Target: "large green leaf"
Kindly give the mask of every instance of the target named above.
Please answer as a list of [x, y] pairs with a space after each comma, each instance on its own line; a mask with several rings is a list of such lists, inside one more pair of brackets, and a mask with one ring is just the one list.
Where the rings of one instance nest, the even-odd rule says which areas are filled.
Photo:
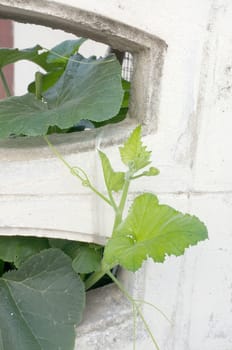
[[46, 134], [50, 124], [48, 118], [50, 115], [50, 121], [54, 119], [55, 115], [49, 113], [48, 108], [46, 104], [39, 100], [32, 94], [27, 94], [20, 97], [11, 97], [7, 99], [0, 101], [0, 137], [7, 137], [12, 134], [17, 135], [28, 135], [33, 136]]
[[50, 63], [55, 64], [53, 63], [65, 64], [67, 63], [67, 59], [78, 51], [80, 47], [87, 39], [83, 38], [79, 38], [81, 39], [71, 40], [66, 40], [57, 45], [51, 49], [47, 57], [47, 63]]
[[84, 243], [82, 242], [69, 240], [61, 239], [49, 239], [49, 243], [52, 248], [56, 248], [60, 249], [73, 260], [77, 255], [79, 251], [80, 247], [89, 245], [88, 243]]
[[24, 237], [12, 236], [14, 237], [0, 236], [0, 259], [7, 262], [13, 262], [16, 267], [19, 267], [21, 263], [31, 256], [45, 249], [49, 248], [49, 244], [47, 238]]
[[131, 85], [130, 82], [126, 81], [127, 80], [122, 79], [122, 86], [124, 93], [123, 101], [122, 102], [121, 107], [117, 115], [110, 119], [106, 121], [98, 122], [93, 122], [93, 123], [96, 128], [104, 126], [110, 124], [118, 123], [124, 120], [126, 117], [128, 110], [129, 106], [130, 88]]
[[58, 67], [63, 67], [64, 70], [64, 63], [51, 63], [47, 62], [47, 59], [49, 55], [49, 51], [44, 51], [44, 49], [39, 45], [37, 45], [33, 47], [20, 50], [16, 48], [0, 48], [0, 68], [2, 68], [7, 65], [15, 63], [22, 60], [27, 60], [32, 62], [43, 68], [44, 70], [48, 71], [52, 71], [56, 69]]
[[49, 243], [52, 247], [56, 247], [60, 249], [72, 259], [72, 266], [74, 270], [78, 273], [85, 274], [100, 270], [102, 257], [102, 246], [94, 244], [85, 243], [81, 242], [64, 240], [60, 239], [49, 239]]
[[99, 155], [101, 160], [103, 172], [104, 174], [105, 183], [109, 192], [113, 191], [117, 192], [121, 190], [124, 184], [125, 180], [125, 173], [123, 172], [116, 172], [113, 170], [109, 160], [105, 153], [99, 150]]
[[7, 273], [0, 279], [0, 338], [1, 350], [73, 350], [75, 338], [75, 325], [79, 323], [81, 319], [85, 301], [84, 286], [77, 274], [72, 270], [70, 258], [61, 251], [56, 249], [48, 249], [30, 258], [22, 265], [18, 271]]
[[123, 95], [121, 84], [121, 67], [114, 56], [96, 60], [95, 58], [84, 59], [81, 55], [76, 55], [74, 59], [70, 60], [63, 75], [53, 87], [47, 90], [43, 97], [43, 101], [37, 100], [33, 94], [29, 94], [19, 97], [13, 97], [0, 101], [0, 137], [7, 137], [12, 134], [17, 135], [26, 135], [33, 136], [46, 134], [49, 126], [57, 126], [62, 129], [68, 128], [79, 122], [82, 118], [95, 121], [100, 121], [109, 119], [116, 115], [119, 111]]
[[82, 119], [86, 119], [96, 121], [100, 121], [111, 118], [116, 115], [120, 108], [123, 96], [123, 92], [121, 84], [121, 66], [113, 55], [111, 55], [106, 58], [97, 59], [93, 57], [87, 59], [78, 54], [71, 58], [64, 73], [55, 85], [44, 94], [44, 97], [50, 108], [62, 108], [62, 111], [74, 114], [74, 121]]
[[37, 45], [34, 47], [21, 50], [20, 50], [16, 48], [15, 49], [9, 48], [0, 48], [0, 68], [1, 68], [9, 64], [15, 63], [21, 60], [28, 60], [33, 61], [37, 59], [35, 58], [38, 58], [39, 53], [42, 49], [41, 45]]
[[[48, 239], [50, 247], [55, 248], [57, 248], [63, 250], [66, 254], [65, 249], [70, 246], [72, 247], [76, 245], [79, 245], [79, 242], [75, 241], [74, 241], [63, 239], [50, 238]], [[68, 253], [67, 255], [69, 255]]]
[[76, 253], [76, 256], [73, 261], [72, 264], [73, 269], [78, 273], [84, 273], [84, 274], [93, 272], [94, 271], [99, 271], [101, 268], [101, 263], [102, 257], [101, 250], [99, 249], [95, 249], [88, 245], [81, 245]]
[[33, 47], [20, 50], [17, 48], [0, 48], [0, 69], [9, 64], [15, 63], [21, 60], [28, 60], [35, 63], [43, 68], [47, 71], [54, 71], [57, 67], [64, 68], [66, 66], [68, 58], [72, 55], [77, 52], [80, 47], [87, 39], [83, 38], [73, 40], [66, 40], [62, 42], [54, 47], [49, 51], [44, 51], [45, 49], [39, 45]]
[[[88, 39], [82, 38], [75, 40], [66, 40], [62, 42], [54, 47], [49, 51], [43, 53], [34, 58], [34, 62], [43, 67], [48, 73], [42, 75], [42, 92], [46, 91], [49, 88], [54, 85], [63, 73], [70, 57], [72, 55], [78, 51], [80, 46]], [[28, 92], [35, 93], [35, 80], [28, 87]]]
[[108, 242], [105, 249], [103, 262], [106, 269], [118, 263], [128, 270], [135, 271], [141, 267], [142, 263], [147, 257], [151, 257], [156, 262], [164, 262], [166, 255], [174, 255], [178, 256], [184, 253], [185, 249], [191, 245], [195, 245], [198, 242], [207, 238], [207, 230], [204, 224], [196, 217], [186, 214], [185, 215], [166, 205], [160, 205], [156, 196], [150, 193], [146, 193], [139, 196], [135, 199], [127, 217], [117, 229], [113, 236]]
[[100, 122], [93, 122], [94, 127], [97, 128], [105, 126], [105, 125], [114, 124], [118, 123], [122, 121], [126, 118], [128, 110], [128, 108], [121, 108], [116, 116], [108, 120]]
[[85, 274], [100, 270], [102, 257], [102, 246], [94, 244], [59, 239], [49, 239], [49, 243], [51, 247], [55, 247], [60, 249], [72, 259], [72, 266], [74, 270], [78, 273]]
[[129, 137], [125, 142], [123, 146], [119, 148], [122, 161], [125, 165], [127, 165], [132, 172], [136, 172], [150, 164], [150, 160], [151, 152], [146, 150], [146, 145], [145, 147], [142, 143], [141, 136], [141, 125], [139, 125], [139, 126], [135, 128]]

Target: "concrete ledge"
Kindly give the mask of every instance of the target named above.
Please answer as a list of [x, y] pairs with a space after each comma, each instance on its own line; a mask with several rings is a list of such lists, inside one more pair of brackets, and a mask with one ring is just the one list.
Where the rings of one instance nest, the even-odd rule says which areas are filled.
[[[133, 338], [133, 315], [132, 308], [119, 289], [114, 285], [110, 285], [93, 290], [87, 293], [87, 305], [82, 324], [77, 329], [77, 335], [75, 347], [76, 350], [103, 350], [101, 349], [121, 350], [125, 349], [126, 345], [132, 344]], [[142, 339], [145, 335], [143, 328], [139, 327], [138, 337]]]

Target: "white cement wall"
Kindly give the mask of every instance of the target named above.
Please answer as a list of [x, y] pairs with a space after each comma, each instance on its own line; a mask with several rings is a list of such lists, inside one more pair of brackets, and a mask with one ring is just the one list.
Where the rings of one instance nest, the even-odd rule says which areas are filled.
[[[182, 258], [170, 258], [163, 264], [154, 264], [149, 261], [145, 266], [145, 280], [143, 286], [139, 286], [143, 293], [143, 298], [160, 307], [172, 320], [173, 326], [169, 325], [161, 316], [149, 308], [145, 308], [146, 316], [162, 350], [232, 350], [232, 223], [231, 219], [232, 201], [231, 133], [232, 127], [232, 100], [231, 96], [232, 84], [231, 78], [232, 66], [231, 60], [232, 46], [232, 3], [228, 0], [197, 0], [193, 1], [179, 0], [146, 0], [142, 2], [137, 0], [98, 0], [57, 0], [61, 7], [63, 3], [93, 12], [92, 16], [100, 14], [112, 19], [146, 31], [166, 42], [168, 46], [165, 56], [159, 99], [159, 108], [157, 112], [156, 129], [144, 138], [145, 142], [153, 149], [155, 165], [160, 168], [161, 174], [157, 179], [138, 182], [132, 191], [150, 190], [159, 194], [161, 201], [174, 206], [178, 209], [196, 214], [208, 225], [210, 240], [188, 250]], [[0, 222], [0, 233], [4, 234], [4, 227], [8, 225], [9, 233], [19, 230], [29, 232], [33, 228], [42, 234], [47, 230], [63, 235], [66, 228], [70, 232], [87, 234], [88, 239], [93, 239], [93, 234], [106, 233], [111, 220], [102, 206], [99, 211], [98, 202], [81, 187], [44, 148], [33, 152], [33, 160], [28, 145], [16, 151], [11, 148], [0, 150], [0, 181], [1, 185], [0, 196], [1, 215]], [[94, 152], [90, 150], [76, 156], [74, 151], [66, 158], [83, 166], [97, 177], [101, 177]], [[132, 349], [132, 344], [123, 337], [121, 344], [113, 339], [111, 344], [102, 342], [105, 338], [98, 335], [99, 342], [81, 346], [83, 350], [111, 349]], [[149, 339], [140, 339], [138, 349], [153, 349]], [[110, 329], [118, 340], [123, 329], [116, 322]], [[115, 154], [115, 145], [104, 149], [117, 161]], [[100, 133], [94, 142], [99, 146], [103, 140]], [[87, 344], [88, 334], [85, 337], [81, 344]], [[108, 217], [107, 223], [103, 222], [102, 217]], [[66, 205], [59, 208], [60, 200]], [[86, 209], [90, 210], [90, 215], [86, 216]], [[54, 222], [58, 214], [59, 220]], [[154, 130], [154, 124], [149, 127]], [[62, 210], [64, 215], [60, 216]]]

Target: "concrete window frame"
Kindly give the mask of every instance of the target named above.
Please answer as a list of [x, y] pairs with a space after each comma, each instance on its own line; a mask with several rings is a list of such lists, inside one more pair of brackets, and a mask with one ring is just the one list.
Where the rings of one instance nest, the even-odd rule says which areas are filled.
[[[105, 146], [116, 145], [126, 138], [134, 126], [141, 122], [144, 134], [150, 134], [157, 131], [159, 106], [159, 99], [163, 64], [166, 50], [166, 43], [157, 37], [138, 29], [125, 24], [85, 10], [51, 1], [39, 0], [23, 1], [13, 0], [0, 0], [0, 17], [26, 23], [37, 24], [66, 31], [79, 36], [83, 36], [109, 45], [117, 50], [130, 52], [133, 56], [134, 69], [133, 73], [129, 113], [125, 121], [113, 126], [109, 125], [102, 129], [83, 133], [79, 136], [77, 142], [75, 135], [54, 135], [51, 139], [54, 144], [58, 145], [61, 153], [65, 155], [78, 151], [94, 152], [97, 137], [101, 136], [101, 145]], [[115, 286], [104, 287], [106, 291], [100, 292], [99, 302], [92, 307], [100, 318], [101, 307], [112, 309], [111, 300], [112, 294], [117, 302], [117, 306], [107, 318], [97, 320], [93, 318], [93, 310], [88, 313], [82, 328], [87, 325], [87, 333], [83, 335], [81, 340], [87, 350], [95, 349], [94, 344], [98, 343], [98, 349], [105, 346], [102, 330], [106, 330], [107, 335], [108, 322], [112, 323], [116, 318], [120, 320], [120, 324], [116, 324], [113, 330], [114, 337], [112, 341], [117, 349], [120, 348], [120, 342], [130, 341], [128, 330], [128, 319], [132, 309], [125, 301]], [[7, 156], [12, 162], [17, 159], [17, 162], [27, 160], [27, 153], [32, 158], [38, 159], [42, 157], [49, 158], [47, 148], [39, 138], [32, 141], [18, 138], [0, 142], [0, 161], [5, 159], [4, 154], [7, 150]], [[134, 274], [122, 272], [121, 279], [125, 286], [132, 295], [138, 298], [142, 298], [145, 275], [144, 271]], [[0, 227], [0, 234], [15, 235], [25, 235], [25, 229], [11, 226], [8, 230]], [[31, 228], [29, 235], [46, 235], [50, 237], [54, 237], [55, 231], [36, 230]], [[84, 238], [81, 234], [76, 236], [77, 240], [88, 240], [90, 237]], [[101, 331], [94, 333], [98, 326]], [[90, 299], [94, 305], [94, 297]], [[89, 333], [95, 338], [89, 338]], [[93, 290], [94, 295], [99, 292]]]
[[[133, 72], [129, 112], [127, 118], [123, 122], [78, 134], [78, 139], [75, 134], [51, 135], [51, 141], [58, 146], [60, 151], [64, 156], [77, 153], [88, 152], [93, 156], [99, 139], [102, 147], [120, 144], [128, 135], [136, 124], [142, 123], [144, 135], [153, 133], [157, 130], [159, 107], [159, 99], [163, 64], [167, 45], [164, 41], [155, 36], [115, 20], [75, 7], [51, 1], [41, 0], [20, 1], [16, 0], [0, 0], [0, 18], [15, 20], [24, 23], [38, 24], [72, 33], [78, 36], [83, 36], [109, 45], [117, 50], [130, 52], [133, 56], [134, 71]], [[51, 158], [51, 154], [47, 150], [47, 145], [39, 138], [17, 138], [13, 139], [0, 141], [0, 160], [25, 163], [29, 161], [35, 161]], [[14, 234], [25, 230], [11, 227], [8, 234]], [[44, 231], [30, 229], [35, 234], [41, 236]], [[54, 229], [49, 231], [45, 234], [54, 236]], [[83, 233], [78, 233], [80, 240], [85, 240]], [[0, 226], [0, 235], [2, 231]]]
[[161, 77], [165, 51], [167, 46], [164, 41], [155, 36], [138, 29], [95, 13], [67, 5], [45, 0], [40, 1], [34, 0], [29, 1], [5, 0], [0, 0], [0, 18], [12, 19], [24, 23], [29, 23], [42, 25], [56, 29], [61, 29], [76, 35], [86, 37], [109, 45], [115, 49], [123, 52], [128, 51], [133, 55], [134, 66], [130, 105], [129, 118], [125, 124], [130, 124], [139, 122], [143, 124], [146, 130], [155, 131], [157, 127], [157, 116], [159, 108], [159, 96]]

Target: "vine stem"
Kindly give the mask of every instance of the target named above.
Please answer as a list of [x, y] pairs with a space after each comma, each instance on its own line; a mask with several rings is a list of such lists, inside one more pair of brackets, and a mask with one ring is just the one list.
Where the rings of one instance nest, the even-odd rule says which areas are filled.
[[35, 94], [37, 98], [37, 99], [41, 100], [42, 98], [42, 78], [43, 76], [41, 72], [36, 72], [35, 75]]
[[[59, 160], [69, 169], [72, 174], [81, 180], [83, 184], [87, 186], [94, 192], [110, 205], [112, 206], [115, 212], [115, 219], [114, 223], [113, 232], [117, 226], [122, 220], [122, 217], [128, 193], [131, 177], [132, 174], [129, 171], [126, 175], [125, 183], [124, 184], [120, 201], [119, 206], [117, 207], [111, 192], [108, 191], [109, 199], [92, 186], [85, 172], [81, 168], [76, 167], [77, 171], [75, 171], [75, 167], [70, 166], [70, 165], [62, 156], [54, 146], [49, 140], [47, 136], [43, 136], [45, 141], [49, 147]], [[136, 330], [137, 322], [136, 324], [137, 314], [138, 314], [144, 325], [152, 341], [155, 346], [156, 350], [160, 350], [160, 349], [141, 311], [139, 306], [137, 305], [138, 301], [134, 300], [128, 292], [124, 288], [115, 276], [109, 271], [102, 270], [94, 273], [85, 281], [85, 286], [86, 290], [87, 290], [98, 281], [106, 274], [107, 274], [123, 293], [132, 305], [133, 309], [133, 316], [134, 320], [133, 325], [133, 349], [135, 350], [136, 344]], [[42, 97], [41, 93], [42, 89], [42, 74], [38, 71], [35, 78], [36, 86], [36, 97], [40, 100]], [[4, 87], [8, 96], [11, 95], [4, 75], [1, 69], [0, 74]], [[84, 177], [84, 178], [77, 172], [80, 171]], [[142, 303], [139, 301], [140, 305]]]
[[118, 210], [118, 208], [113, 196], [111, 191], [109, 190], [108, 186], [106, 186], [107, 188], [108, 195], [113, 208], [115, 213], [116, 214]]
[[115, 219], [113, 227], [113, 234], [117, 227], [122, 221], [123, 213], [125, 206], [128, 193], [130, 182], [130, 180], [129, 173], [126, 173], [124, 187], [123, 185], [122, 193], [119, 205], [117, 209], [116, 211], [115, 209]]
[[101, 270], [101, 271], [93, 273], [85, 282], [85, 290], [88, 290], [89, 289], [95, 284], [104, 276], [106, 272]]
[[[114, 203], [116, 202], [114, 202], [111, 204], [115, 212], [115, 217], [113, 226], [112, 235], [113, 235], [116, 228], [122, 221], [122, 218], [125, 205], [128, 193], [130, 182], [130, 175], [129, 171], [126, 175], [126, 179], [123, 188], [119, 206], [117, 207]], [[102, 271], [98, 272], [94, 272], [85, 282], [85, 286], [86, 290], [90, 289], [96, 282], [103, 277], [106, 273], [103, 269]], [[110, 193], [108, 190], [109, 195], [110, 197]], [[111, 196], [110, 199], [111, 201]]]
[[133, 350], [136, 350], [136, 346], [137, 330], [137, 311], [135, 306], [134, 304], [132, 305], [133, 309]]
[[153, 304], [144, 300], [136, 299], [134, 299], [135, 302], [140, 304], [144, 304], [149, 306], [153, 308], [157, 311], [172, 325], [173, 325], [173, 323], [162, 310]]
[[151, 330], [142, 313], [136, 302], [131, 296], [125, 289], [116, 277], [109, 271], [106, 272], [106, 273], [118, 287], [130, 302], [131, 303], [133, 308], [137, 313], [141, 319], [144, 325], [146, 330], [150, 337], [156, 349], [156, 350], [160, 350], [159, 346], [156, 340], [153, 335]]
[[[111, 206], [112, 206], [112, 204], [110, 200], [101, 193], [92, 185], [87, 176], [85, 172], [81, 169], [77, 167], [76, 168], [80, 170], [85, 177], [85, 179], [80, 176], [76, 170], [75, 172], [75, 167], [72, 167], [63, 157], [52, 143], [51, 143], [46, 135], [42, 135], [45, 141], [46, 142], [53, 153], [70, 171], [72, 175], [76, 176], [76, 177], [83, 182], [81, 183], [85, 185], [88, 187], [96, 194]], [[35, 77], [35, 93], [37, 98], [40, 99], [42, 98], [42, 76], [43, 76], [41, 72], [36, 72]]]
[[[85, 174], [86, 178], [87, 179], [83, 179], [75, 170], [75, 167], [72, 167], [63, 157], [52, 143], [51, 143], [46, 135], [43, 136], [43, 137], [45, 141], [48, 145], [51, 150], [62, 163], [70, 170], [71, 174], [75, 176], [80, 180], [96, 194], [101, 198], [107, 203], [111, 206], [113, 206], [112, 205], [111, 201], [95, 188], [90, 182], [87, 176], [83, 170], [81, 168], [82, 173]], [[77, 169], [79, 168], [77, 167], [76, 167]]]
[[6, 79], [2, 69], [0, 69], [0, 76], [3, 86], [5, 92], [7, 96], [7, 97], [11, 97], [12, 95]]
[[99, 60], [100, 61], [92, 62], [87, 62], [80, 60], [74, 59], [70, 57], [68, 57], [61, 55], [55, 51], [52, 50], [47, 48], [43, 47], [43, 51], [44, 50], [50, 53], [67, 61], [72, 62], [73, 62], [86, 65], [101, 64], [105, 64], [110, 62], [114, 62], [116, 59], [117, 58], [108, 59], [107, 61], [103, 61], [103, 62]]
[[123, 213], [123, 212], [125, 205], [128, 193], [130, 182], [129, 171], [126, 175], [125, 183], [124, 184], [121, 198], [120, 202], [119, 207], [120, 212]]

